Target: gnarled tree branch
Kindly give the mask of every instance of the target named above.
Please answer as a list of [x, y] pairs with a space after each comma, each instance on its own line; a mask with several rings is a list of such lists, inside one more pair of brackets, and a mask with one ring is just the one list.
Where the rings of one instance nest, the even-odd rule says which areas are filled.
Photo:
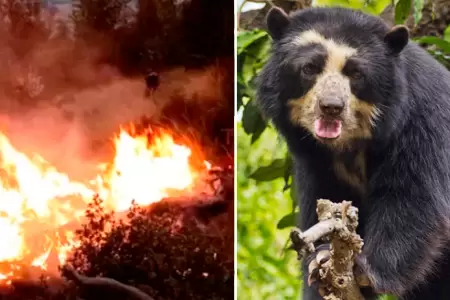
[[360, 282], [368, 282], [363, 278], [356, 278], [353, 272], [356, 255], [360, 253], [364, 242], [356, 232], [358, 221], [358, 209], [352, 206], [350, 201], [344, 201], [340, 203], [334, 203], [328, 200], [320, 199], [317, 202], [318, 223], [304, 232], [302, 232], [298, 229], [294, 229], [291, 233], [291, 240], [293, 244], [293, 248], [297, 251], [300, 260], [305, 254], [309, 254], [315, 251], [314, 242], [327, 237], [330, 241], [330, 259], [319, 267], [319, 278], [325, 285], [324, 294], [324, 300], [360, 300], [364, 299], [360, 291]]

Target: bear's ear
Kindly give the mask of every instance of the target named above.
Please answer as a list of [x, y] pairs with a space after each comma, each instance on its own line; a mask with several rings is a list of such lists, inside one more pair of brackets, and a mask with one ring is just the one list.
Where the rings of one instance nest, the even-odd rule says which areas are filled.
[[290, 19], [288, 15], [281, 8], [277, 7], [272, 7], [267, 14], [266, 19], [266, 21], [268, 32], [274, 40], [279, 40], [283, 35], [286, 28], [290, 23]]
[[401, 52], [408, 43], [409, 39], [409, 31], [407, 27], [403, 25], [397, 25], [399, 26], [395, 26], [384, 36], [384, 41], [392, 51], [393, 53], [397, 54]]

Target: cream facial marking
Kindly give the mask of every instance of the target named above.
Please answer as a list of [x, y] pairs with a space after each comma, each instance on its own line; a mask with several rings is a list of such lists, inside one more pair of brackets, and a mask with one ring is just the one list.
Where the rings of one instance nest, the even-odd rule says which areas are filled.
[[327, 62], [323, 73], [331, 72], [334, 71], [341, 72], [345, 64], [347, 59], [352, 56], [357, 54], [357, 49], [349, 46], [342, 43], [339, 43], [332, 39], [328, 39], [323, 36], [317, 32], [313, 30], [309, 30], [302, 33], [296, 38], [293, 41], [294, 44], [298, 46], [302, 46], [310, 44], [320, 44], [324, 46], [328, 54]]
[[[301, 34], [292, 41], [296, 46], [302, 46], [312, 44], [320, 44], [326, 49], [327, 57], [324, 68], [321, 73], [316, 76], [314, 86], [309, 90], [307, 94], [298, 99], [291, 99], [288, 103], [290, 110], [290, 118], [292, 122], [301, 126], [307, 129], [320, 141], [337, 150], [344, 150], [352, 147], [352, 141], [359, 139], [370, 139], [372, 135], [372, 129], [375, 125], [376, 120], [381, 116], [381, 110], [373, 104], [368, 103], [357, 98], [351, 91], [350, 84], [350, 78], [341, 73], [347, 60], [358, 53], [358, 50], [335, 40], [326, 38], [314, 30], [309, 30]], [[341, 98], [345, 103], [344, 108], [333, 124], [337, 123], [339, 127], [330, 125], [322, 122], [320, 114], [318, 112], [319, 99], [331, 98], [334, 99]], [[317, 128], [317, 124], [326, 126]]]

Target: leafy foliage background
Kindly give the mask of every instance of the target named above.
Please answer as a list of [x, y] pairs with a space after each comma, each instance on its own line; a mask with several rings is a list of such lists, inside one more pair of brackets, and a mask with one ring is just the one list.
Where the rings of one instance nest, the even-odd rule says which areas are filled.
[[[289, 232], [288, 228], [294, 226], [297, 210], [291, 194], [290, 160], [284, 143], [277, 135], [273, 127], [265, 121], [254, 104], [255, 92], [255, 82], [258, 74], [268, 57], [271, 41], [267, 33], [261, 30], [239, 30], [237, 44], [237, 104], [238, 114], [237, 135], [238, 145], [237, 164], [238, 236], [238, 297], [244, 299], [301, 299], [300, 272], [295, 254], [290, 251], [285, 250]], [[427, 46], [428, 51], [446, 66], [450, 68], [450, 25], [445, 32], [443, 38], [428, 36], [419, 37], [416, 41]], [[343, 0], [319, 0], [314, 5], [335, 6], [343, 6], [362, 10], [371, 14], [380, 14], [390, 2], [385, 0], [377, 1]], [[408, 0], [395, 1], [395, 23], [400, 24], [404, 23], [409, 15], [412, 3]], [[413, 2], [416, 11], [420, 11], [425, 2], [419, 0]], [[418, 24], [421, 14], [414, 14], [414, 22]], [[385, 295], [383, 300], [396, 298]]]

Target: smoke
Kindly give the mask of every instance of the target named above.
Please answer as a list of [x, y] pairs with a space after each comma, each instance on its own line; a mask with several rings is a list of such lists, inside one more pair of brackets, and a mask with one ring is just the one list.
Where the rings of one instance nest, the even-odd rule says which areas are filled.
[[97, 64], [96, 59], [99, 54], [96, 50], [86, 47], [76, 53], [72, 42], [48, 40], [24, 57], [18, 58], [11, 49], [10, 45], [0, 44], [0, 66], [3, 70], [0, 75], [0, 129], [11, 141], [18, 150], [29, 155], [38, 154], [55, 166], [58, 170], [69, 173], [72, 178], [80, 180], [90, 178], [95, 174], [97, 165], [101, 162], [108, 161], [112, 154], [111, 140], [121, 126], [137, 121], [143, 116], [157, 120], [160, 116], [161, 110], [176, 97], [181, 97], [186, 101], [223, 101], [220, 78], [217, 65], [213, 65], [200, 70], [187, 70], [181, 67], [165, 71], [160, 74], [160, 87], [149, 97], [145, 97], [145, 83], [143, 78], [125, 78], [111, 66]]

